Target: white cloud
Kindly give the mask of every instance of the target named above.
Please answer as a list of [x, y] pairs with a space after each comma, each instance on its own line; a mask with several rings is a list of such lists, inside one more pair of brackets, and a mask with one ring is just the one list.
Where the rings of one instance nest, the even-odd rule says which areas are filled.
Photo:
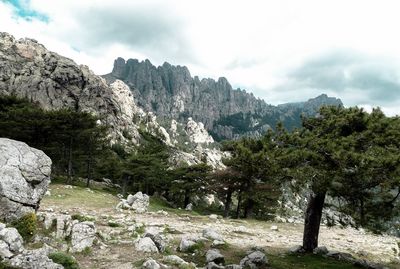
[[397, 34], [400, 21], [398, 14], [400, 2], [395, 0], [357, 0], [349, 1], [341, 0], [331, 1], [307, 0], [255, 1], [210, 0], [196, 1], [170, 0], [105, 0], [101, 1], [87, 0], [83, 1], [61, 0], [31, 0], [31, 8], [49, 16], [49, 23], [33, 19], [28, 22], [21, 18], [14, 17], [10, 6], [0, 1], [0, 30], [9, 32], [19, 37], [33, 37], [50, 49], [73, 59], [79, 63], [87, 64], [98, 74], [108, 73], [112, 68], [113, 60], [117, 57], [145, 59], [149, 58], [154, 64], [162, 64], [163, 60], [174, 64], [187, 65], [193, 74], [208, 77], [226, 76], [233, 85], [250, 90], [270, 103], [297, 101], [307, 99], [323, 92], [341, 98], [348, 105], [382, 106], [385, 111], [395, 114], [400, 112], [396, 107], [400, 107], [400, 93], [389, 102], [369, 95], [365, 96], [359, 88], [354, 89], [346, 85], [341, 91], [326, 84], [320, 84], [326, 88], [321, 89], [304, 85], [296, 89], [291, 88], [294, 84], [293, 71], [304, 66], [311, 59], [326, 52], [341, 50], [360, 53], [365, 58], [359, 61], [366, 65], [370, 59], [374, 59], [374, 65], [380, 59], [391, 66], [398, 66], [400, 53], [400, 38]]

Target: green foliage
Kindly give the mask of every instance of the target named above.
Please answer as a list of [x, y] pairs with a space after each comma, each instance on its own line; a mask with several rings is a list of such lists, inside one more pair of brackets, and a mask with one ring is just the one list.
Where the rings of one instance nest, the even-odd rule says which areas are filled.
[[79, 269], [79, 266], [75, 258], [70, 255], [63, 252], [54, 252], [49, 255], [49, 258], [54, 262], [58, 264], [60, 264], [66, 269]]
[[204, 250], [206, 246], [204, 242], [202, 241], [198, 241], [200, 242], [197, 242], [193, 245], [188, 248], [186, 252], [191, 253], [198, 253]]
[[89, 256], [92, 252], [92, 248], [88, 247], [85, 247], [82, 252], [79, 252], [85, 256]]
[[223, 172], [218, 172], [214, 174], [214, 179], [212, 184], [217, 192], [227, 195], [226, 200], [228, 200], [228, 194], [236, 193], [239, 201], [237, 214], [242, 207], [244, 212], [244, 217], [255, 215], [260, 218], [268, 218], [270, 213], [272, 213], [280, 193], [280, 183], [279, 179], [281, 175], [280, 167], [277, 161], [277, 134], [269, 132], [261, 139], [245, 138], [235, 141], [225, 142], [222, 149], [231, 153], [231, 157], [223, 161], [229, 169]]
[[169, 171], [172, 179], [170, 191], [174, 196], [174, 201], [182, 203], [184, 209], [190, 202], [190, 197], [195, 193], [199, 195], [205, 192], [207, 188], [207, 183], [208, 175], [211, 171], [211, 167], [203, 163], [190, 166], [185, 166], [179, 167], [173, 170]]
[[38, 226], [36, 214], [32, 213], [29, 213], [17, 220], [12, 222], [11, 225], [12, 227], [16, 228], [25, 241], [30, 241], [36, 233], [37, 231]]
[[121, 227], [121, 224], [119, 224], [115, 222], [109, 221], [108, 224], [109, 227]]
[[31, 146], [42, 150], [53, 160], [53, 173], [68, 175], [70, 181], [73, 175], [76, 175], [91, 178], [97, 158], [106, 144], [106, 127], [97, 124], [97, 118], [86, 112], [81, 112], [65, 109], [47, 111], [32, 103], [25, 99], [21, 99], [11, 96], [0, 96], [0, 137], [5, 137], [25, 142]]
[[94, 218], [93, 217], [89, 217], [78, 214], [74, 214], [70, 217], [72, 217], [72, 220], [77, 220], [81, 222], [88, 221], [94, 221]]

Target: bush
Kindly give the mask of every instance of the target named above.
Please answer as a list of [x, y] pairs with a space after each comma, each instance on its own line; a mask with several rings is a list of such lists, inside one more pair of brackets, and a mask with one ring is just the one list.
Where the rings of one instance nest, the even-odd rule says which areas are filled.
[[65, 253], [61, 252], [50, 253], [49, 258], [54, 262], [58, 264], [60, 264], [66, 269], [79, 269], [79, 266], [75, 258]]
[[32, 213], [30, 213], [26, 215], [15, 221], [11, 223], [11, 226], [17, 229], [19, 233], [23, 238], [25, 240], [29, 242], [36, 233], [38, 227], [36, 214]]
[[73, 220], [78, 220], [79, 222], [90, 221], [94, 221], [94, 218], [85, 216], [79, 214], [75, 214], [71, 216]]

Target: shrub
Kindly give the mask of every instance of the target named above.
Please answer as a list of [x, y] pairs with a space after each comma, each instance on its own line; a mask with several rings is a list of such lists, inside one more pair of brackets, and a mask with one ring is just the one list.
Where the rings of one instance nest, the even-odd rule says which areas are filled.
[[108, 223], [109, 228], [110, 227], [121, 227], [121, 224], [110, 221]]
[[81, 222], [88, 221], [94, 221], [94, 218], [85, 216], [79, 214], [75, 214], [71, 216], [73, 220], [77, 220]]
[[75, 258], [65, 253], [61, 252], [54, 252], [49, 255], [49, 258], [54, 262], [58, 264], [60, 264], [66, 269], [79, 269], [79, 266]]
[[30, 213], [26, 215], [25, 215], [19, 219], [11, 223], [11, 226], [17, 229], [19, 233], [23, 238], [24, 240], [29, 241], [30, 241], [35, 234], [36, 234], [38, 226], [37, 222], [37, 218], [35, 214], [34, 213]]

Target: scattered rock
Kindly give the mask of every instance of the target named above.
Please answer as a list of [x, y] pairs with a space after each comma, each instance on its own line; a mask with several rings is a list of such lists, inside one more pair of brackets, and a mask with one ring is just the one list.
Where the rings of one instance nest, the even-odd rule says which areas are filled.
[[273, 231], [278, 231], [278, 229], [279, 231], [278, 226], [275, 225], [271, 226], [270, 230], [271, 229]]
[[161, 269], [161, 267], [159, 263], [153, 259], [151, 258], [148, 259], [143, 263], [142, 268], [145, 269]]
[[288, 253], [292, 254], [303, 253], [305, 252], [303, 248], [303, 246], [299, 245], [295, 245], [297, 246], [294, 246], [288, 249]]
[[157, 234], [151, 233], [147, 233], [143, 236], [150, 238], [154, 243], [159, 251], [160, 252], [164, 252], [167, 246], [167, 243], [164, 237], [158, 233]]
[[194, 210], [193, 209], [193, 205], [194, 204], [190, 203], [186, 206], [185, 210], [190, 211]]
[[46, 245], [40, 249], [30, 250], [25, 250], [21, 253], [9, 260], [10, 265], [20, 268], [29, 269], [62, 269], [65, 268], [61, 265], [54, 262], [47, 256], [55, 250]]
[[213, 262], [217, 264], [224, 264], [225, 262], [224, 256], [222, 255], [218, 249], [211, 249], [207, 251], [206, 255], [206, 259], [207, 263]]
[[187, 262], [178, 256], [176, 255], [169, 255], [164, 257], [164, 261], [171, 264], [176, 265], [186, 264]]
[[226, 268], [222, 265], [219, 265], [213, 262], [211, 262], [207, 264], [206, 269], [223, 269]]
[[226, 264], [225, 269], [241, 269], [243, 268], [239, 265], [233, 264], [229, 264], [231, 265], [227, 265]]
[[85, 221], [86, 222], [77, 223], [73, 224], [72, 230], [71, 233], [71, 251], [74, 252], [80, 252], [84, 250], [93, 246], [94, 241], [96, 237], [96, 230], [95, 226], [93, 222]]
[[329, 251], [326, 255], [329, 257], [339, 260], [343, 261], [354, 262], [356, 260], [351, 254], [343, 252], [333, 251]]
[[0, 209], [0, 219], [7, 222], [18, 219], [29, 213], [34, 213], [39, 206], [40, 202], [47, 190], [50, 181], [51, 165], [52, 163], [49, 157], [40, 150], [30, 147], [25, 143], [5, 138], [0, 138]]
[[313, 250], [313, 253], [317, 255], [325, 255], [329, 252], [327, 248], [324, 246], [320, 246], [322, 247], [318, 247]]
[[135, 211], [137, 213], [144, 213], [146, 212], [149, 205], [149, 196], [140, 192], [138, 192], [134, 195], [128, 195], [127, 199], [121, 199], [120, 203], [116, 206], [116, 209], [131, 209]]
[[223, 236], [218, 233], [218, 232], [211, 228], [205, 228], [202, 233], [205, 238], [213, 240], [224, 241], [224, 240]]
[[160, 252], [159, 251], [156, 245], [152, 239], [148, 237], [143, 237], [145, 238], [140, 238], [136, 243], [135, 245], [137, 250], [139, 251], [152, 253], [152, 252], [156, 253]]
[[186, 252], [190, 250], [190, 248], [196, 245], [196, 241], [190, 239], [184, 238], [182, 238], [179, 246], [179, 250], [182, 252]]
[[208, 216], [209, 218], [209, 219], [213, 220], [217, 220], [218, 219], [218, 215], [214, 214], [212, 214]]
[[263, 266], [268, 264], [268, 261], [265, 254], [262, 252], [258, 250], [250, 253], [240, 261], [240, 266], [244, 267], [248, 267], [252, 269], [259, 268], [263, 267]]
[[214, 247], [222, 246], [226, 244], [225, 241], [215, 240], [213, 241], [211, 246]]

